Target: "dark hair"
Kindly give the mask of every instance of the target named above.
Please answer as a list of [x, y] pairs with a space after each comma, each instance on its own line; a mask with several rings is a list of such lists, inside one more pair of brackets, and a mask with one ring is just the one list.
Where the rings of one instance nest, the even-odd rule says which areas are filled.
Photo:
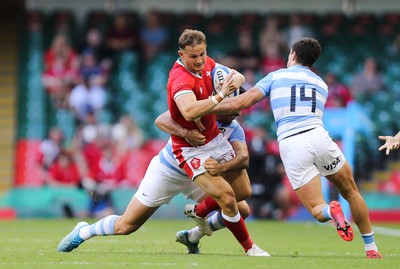
[[239, 88], [239, 94], [242, 94], [246, 92], [246, 89], [241, 86]]
[[319, 43], [316, 39], [310, 38], [306, 37], [308, 38], [303, 38], [293, 44], [292, 49], [292, 51], [296, 52], [297, 59], [296, 60], [299, 64], [310, 67], [315, 63], [319, 56], [321, 51], [321, 47]]
[[203, 43], [207, 45], [206, 38], [203, 32], [196, 30], [189, 29], [185, 29], [179, 38], [178, 45], [180, 49], [184, 49], [188, 46], [193, 46], [198, 45]]

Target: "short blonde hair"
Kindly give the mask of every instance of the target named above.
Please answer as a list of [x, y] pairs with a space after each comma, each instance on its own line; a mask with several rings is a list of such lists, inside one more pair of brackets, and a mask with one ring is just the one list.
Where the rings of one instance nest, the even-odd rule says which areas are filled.
[[202, 43], [207, 44], [205, 35], [203, 32], [196, 30], [189, 29], [185, 29], [182, 33], [179, 39], [178, 43], [179, 49], [184, 49], [188, 46], [193, 46], [197, 45], [202, 44]]

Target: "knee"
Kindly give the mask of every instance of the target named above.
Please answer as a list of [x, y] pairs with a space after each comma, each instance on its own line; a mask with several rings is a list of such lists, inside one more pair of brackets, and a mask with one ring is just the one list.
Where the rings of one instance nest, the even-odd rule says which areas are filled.
[[238, 206], [239, 211], [241, 216], [242, 216], [244, 220], [245, 219], [249, 216], [251, 212], [249, 207], [247, 203], [241, 204], [243, 203], [239, 203]]
[[247, 187], [243, 187], [243, 188], [240, 192], [236, 194], [236, 197], [237, 201], [242, 201], [247, 199], [251, 197], [252, 193], [252, 190], [250, 186], [245, 186]]
[[219, 198], [221, 204], [222, 204], [221, 208], [224, 207], [231, 207], [235, 205], [236, 203], [236, 198], [234, 193], [233, 190], [227, 189], [222, 191], [221, 190], [220, 196], [220, 200]]

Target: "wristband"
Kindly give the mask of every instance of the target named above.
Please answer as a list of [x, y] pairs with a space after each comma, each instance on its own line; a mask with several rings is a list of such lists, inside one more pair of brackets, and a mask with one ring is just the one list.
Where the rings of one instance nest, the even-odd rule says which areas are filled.
[[221, 98], [224, 99], [225, 97], [224, 93], [222, 91], [218, 91], [220, 92], [218, 93]]
[[215, 96], [212, 96], [211, 99], [214, 103], [215, 105], [219, 104], [219, 103]]

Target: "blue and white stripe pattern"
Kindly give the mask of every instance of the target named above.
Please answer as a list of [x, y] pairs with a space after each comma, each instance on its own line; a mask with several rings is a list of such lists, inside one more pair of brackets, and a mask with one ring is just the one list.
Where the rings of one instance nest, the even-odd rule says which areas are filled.
[[227, 139], [230, 143], [234, 142], [235, 141], [246, 143], [245, 138], [245, 134], [243, 129], [239, 123], [235, 120], [233, 120], [231, 124], [227, 125], [221, 123], [217, 121], [217, 125], [220, 131]]
[[278, 141], [302, 131], [320, 126], [323, 126], [322, 119], [324, 108], [328, 94], [328, 87], [324, 81], [307, 67], [298, 65], [288, 68], [284, 68], [270, 73], [258, 82], [255, 86], [263, 92], [264, 96], [270, 96], [270, 100], [277, 128]]
[[159, 152], [159, 156], [160, 162], [166, 166], [170, 169], [182, 175], [187, 175], [183, 169], [179, 167], [178, 161], [175, 158], [172, 152], [172, 141], [170, 137], [165, 147]]
[[119, 216], [117, 215], [110, 215], [89, 226], [89, 237], [87, 234], [80, 236], [83, 238], [82, 239], [86, 240], [91, 237], [101, 235], [99, 236], [103, 236], [114, 235], [114, 226], [115, 222]]

